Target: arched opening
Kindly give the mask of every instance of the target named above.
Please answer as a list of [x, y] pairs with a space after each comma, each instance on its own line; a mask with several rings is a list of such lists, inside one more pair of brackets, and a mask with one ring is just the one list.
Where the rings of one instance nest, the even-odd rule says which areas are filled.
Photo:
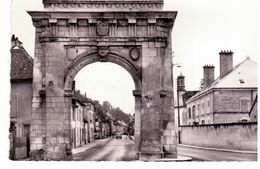
[[128, 72], [120, 66], [116, 64], [112, 63], [107, 63], [97, 62], [86, 66], [80, 70], [74, 79], [75, 83], [75, 89], [79, 90], [86, 94], [86, 96], [94, 100], [98, 100], [101, 102], [108, 101], [114, 106], [120, 107], [124, 112], [134, 114], [134, 98], [131, 91], [135, 90], [134, 82], [132, 78]]
[[129, 72], [129, 73], [132, 77], [135, 85], [135, 90], [141, 90], [141, 70], [139, 69], [127, 59], [126, 58], [121, 56], [123, 55], [117, 52], [110, 52], [105, 55], [107, 56], [101, 56], [96, 52], [91, 52], [91, 51], [82, 54], [75, 58], [73, 62], [68, 66], [68, 69], [65, 76], [65, 82], [64, 89], [67, 90], [71, 90], [72, 88], [73, 80], [78, 72], [84, 67], [92, 63], [99, 62], [110, 62], [119, 65]]
[[[134, 97], [137, 90], [141, 89], [141, 82], [139, 73], [135, 67], [125, 60], [112, 55], [109, 56], [107, 62], [98, 62], [100, 57], [97, 53], [93, 55], [76, 60], [72, 63], [65, 79], [65, 90], [71, 89], [72, 93], [71, 102], [72, 106], [71, 115], [74, 124], [71, 131], [72, 148], [75, 148], [81, 144], [87, 144], [99, 139], [112, 138], [112, 140], [118, 139], [131, 141], [133, 149], [133, 154], [139, 151], [141, 126], [140, 121], [141, 101], [139, 97]], [[72, 129], [75, 128], [81, 127], [77, 126], [75, 111], [80, 115], [80, 111], [76, 111], [76, 108], [81, 106], [75, 102], [76, 98], [74, 98], [75, 92], [80, 93], [76, 90], [80, 90], [81, 96], [86, 97], [88, 101], [86, 110], [87, 114], [83, 115], [83, 122], [87, 122], [79, 129]], [[110, 161], [115, 159], [106, 157], [105, 160]], [[110, 145], [118, 144], [122, 144], [122, 142], [115, 142]], [[94, 116], [90, 117], [92, 110]], [[77, 137], [82, 140], [77, 141]], [[122, 118], [128, 116], [128, 117], [123, 120]], [[90, 158], [89, 161], [94, 160]], [[84, 108], [82, 110], [84, 113]]]

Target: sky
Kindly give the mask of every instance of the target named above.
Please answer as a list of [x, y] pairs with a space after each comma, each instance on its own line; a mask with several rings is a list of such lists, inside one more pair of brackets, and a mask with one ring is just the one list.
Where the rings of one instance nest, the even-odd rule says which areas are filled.
[[[219, 77], [219, 52], [222, 50], [232, 50], [234, 53], [234, 66], [244, 60], [248, 55], [252, 60], [257, 61], [257, 0], [219, 0], [215, 1], [209, 0], [164, 0], [164, 10], [175, 11], [179, 11], [172, 32], [172, 39], [174, 55], [173, 62], [182, 66], [173, 68], [175, 85], [176, 83], [176, 78], [181, 72], [185, 77], [186, 90], [199, 90], [200, 82], [203, 77], [203, 71], [202, 67], [207, 64], [211, 64], [215, 65], [215, 77]], [[107, 64], [97, 63], [92, 65], [89, 65], [82, 69], [76, 77], [77, 87], [80, 91], [87, 94], [87, 96], [93, 99], [102, 101], [107, 100], [111, 102], [114, 107], [119, 107], [127, 113], [133, 113], [134, 107], [134, 98], [131, 91], [135, 89], [131, 76], [121, 67], [114, 64]], [[23, 45], [30, 55], [33, 56], [34, 46], [34, 28], [32, 24], [30, 16], [26, 12], [26, 10], [43, 10], [42, 0], [28, 0], [24, 1], [18, 0], [12, 0], [11, 21], [11, 32], [17, 36], [23, 43]]]

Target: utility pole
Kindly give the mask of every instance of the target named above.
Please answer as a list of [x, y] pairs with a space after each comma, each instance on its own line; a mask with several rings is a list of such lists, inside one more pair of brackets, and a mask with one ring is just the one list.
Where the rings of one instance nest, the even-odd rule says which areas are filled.
[[[178, 80], [179, 76], [177, 79], [177, 117], [178, 115], [177, 120], [177, 124], [178, 130], [177, 128], [178, 132], [178, 143], [180, 143], [180, 133], [179, 129], [180, 125], [180, 119], [179, 104], [179, 78]], [[180, 63], [173, 63], [172, 66], [172, 70], [176, 65], [178, 69], [179, 67], [180, 69], [181, 65]], [[173, 58], [175, 57], [174, 52], [172, 52], [172, 58]], [[173, 72], [173, 77], [174, 75], [174, 70]]]
[[177, 128], [178, 132], [178, 142], [180, 145], [180, 130], [179, 132], [180, 125], [180, 118], [179, 103], [179, 92], [178, 79], [177, 81], [177, 109], [178, 121], [177, 119], [178, 123], [177, 121], [178, 130]]
[[180, 117], [179, 104], [179, 87], [177, 87], [177, 107], [178, 119], [178, 123], [177, 124], [179, 129], [180, 125]]
[[180, 91], [186, 92], [185, 91], [185, 85], [184, 81], [185, 77], [184, 76], [180, 74], [177, 78], [177, 106], [178, 124], [177, 122], [178, 130], [178, 143], [181, 143], [180, 136], [180, 129], [179, 131], [180, 127], [180, 119], [181, 121], [180, 116], [180, 102], [179, 104], [180, 100], [179, 102], [180, 97], [179, 99], [180, 95]]

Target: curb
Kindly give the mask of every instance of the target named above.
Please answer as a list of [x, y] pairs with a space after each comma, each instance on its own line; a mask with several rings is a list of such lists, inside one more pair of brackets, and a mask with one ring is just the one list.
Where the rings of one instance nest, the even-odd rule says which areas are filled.
[[82, 153], [89, 150], [90, 149], [100, 145], [104, 145], [105, 144], [109, 141], [110, 141], [110, 139], [106, 139], [105, 141], [104, 139], [104, 142], [93, 144], [93, 146], [90, 146], [83, 150], [76, 153], [73, 153], [72, 156], [76, 155], [80, 153]]
[[199, 149], [208, 150], [219, 151], [230, 152], [235, 153], [250, 154], [257, 154], [257, 151], [248, 151], [238, 150], [222, 149], [218, 148], [204, 147], [195, 146], [191, 145], [179, 144], [176, 146], [183, 147], [192, 148]]
[[179, 156], [176, 158], [165, 158], [154, 160], [154, 162], [188, 162], [192, 161], [192, 158], [189, 157]]

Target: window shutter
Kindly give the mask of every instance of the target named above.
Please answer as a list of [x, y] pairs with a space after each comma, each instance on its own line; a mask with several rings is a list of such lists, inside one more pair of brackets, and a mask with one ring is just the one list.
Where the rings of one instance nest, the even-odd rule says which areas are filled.
[[10, 114], [11, 118], [14, 118], [18, 116], [18, 96], [17, 95], [13, 95], [12, 97], [11, 95], [11, 113]]

